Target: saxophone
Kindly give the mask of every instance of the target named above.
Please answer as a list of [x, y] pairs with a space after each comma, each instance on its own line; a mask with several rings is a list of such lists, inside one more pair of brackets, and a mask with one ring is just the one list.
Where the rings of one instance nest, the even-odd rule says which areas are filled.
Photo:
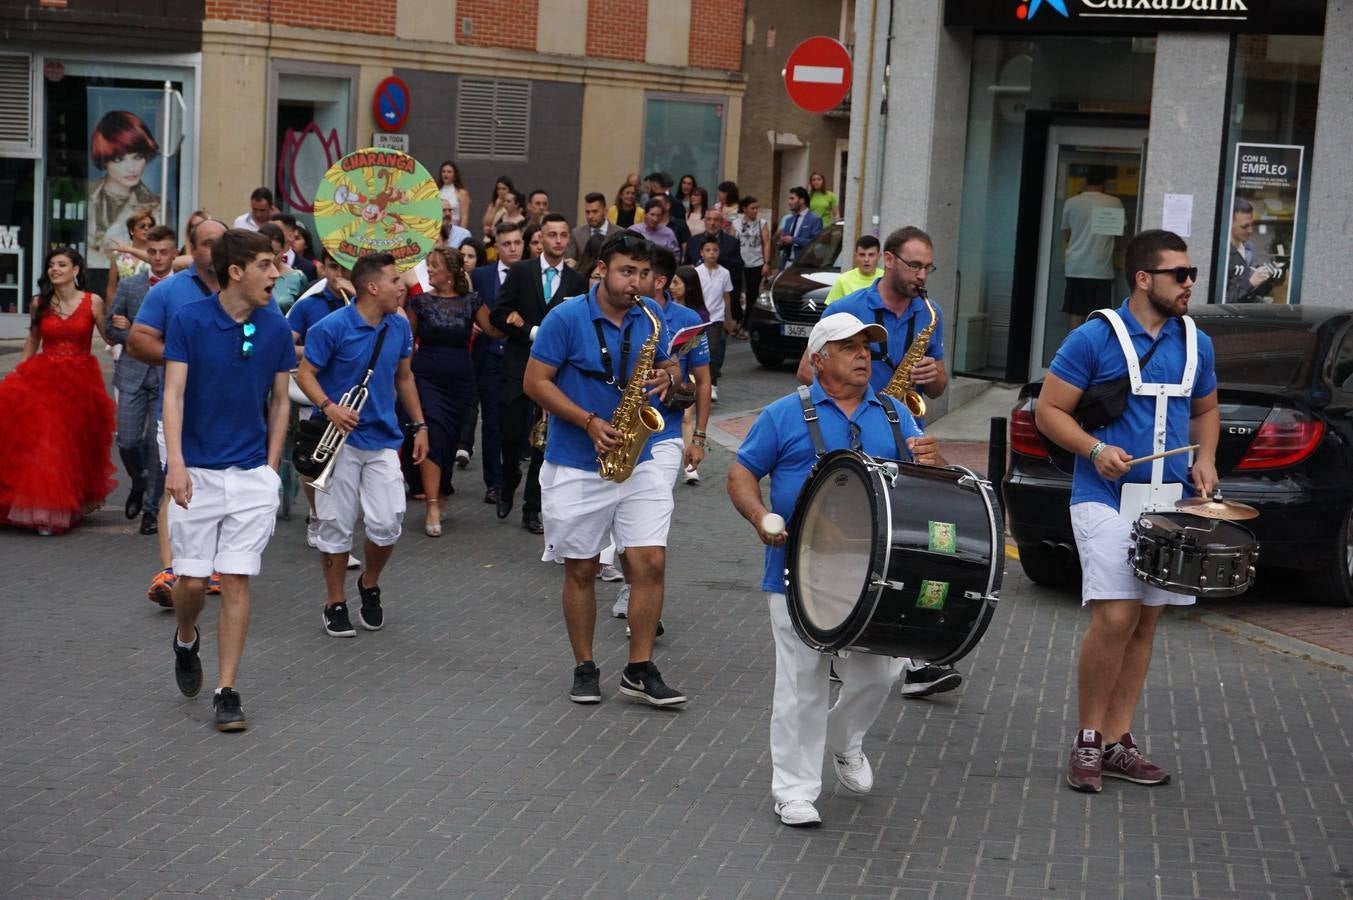
[[652, 326], [652, 333], [641, 348], [632, 373], [610, 422], [611, 426], [622, 434], [621, 445], [614, 450], [598, 455], [599, 473], [603, 479], [619, 483], [630, 477], [650, 436], [662, 430], [665, 424], [662, 415], [646, 401], [645, 383], [653, 370], [657, 345], [660, 338], [661, 324], [638, 295], [634, 295], [633, 300], [649, 319]]
[[916, 419], [923, 418], [926, 414], [926, 405], [924, 397], [915, 389], [911, 374], [915, 365], [924, 355], [936, 325], [938, 317], [937, 312], [923, 288], [918, 288], [918, 296], [923, 299], [930, 314], [929, 324], [917, 335], [901, 360], [887, 385], [879, 393], [901, 400]]

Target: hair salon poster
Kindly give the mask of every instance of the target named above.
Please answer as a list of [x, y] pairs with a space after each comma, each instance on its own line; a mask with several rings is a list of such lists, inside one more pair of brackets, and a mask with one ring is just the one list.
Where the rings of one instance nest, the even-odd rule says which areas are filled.
[[1293, 260], [1299, 259], [1295, 245], [1299, 221], [1304, 155], [1303, 146], [1242, 143], [1236, 145], [1230, 207], [1230, 224], [1224, 297], [1226, 302], [1261, 302], [1287, 304], [1296, 298], [1288, 295], [1295, 276]]
[[177, 158], [164, 159], [162, 143], [164, 92], [160, 90], [90, 86], [87, 90], [88, 155], [86, 233], [88, 265], [92, 268], [105, 268], [116, 245], [131, 243], [126, 221], [132, 214], [148, 211], [160, 225], [160, 194], [162, 187], [162, 166], [169, 165], [165, 215], [172, 227], [177, 201]]

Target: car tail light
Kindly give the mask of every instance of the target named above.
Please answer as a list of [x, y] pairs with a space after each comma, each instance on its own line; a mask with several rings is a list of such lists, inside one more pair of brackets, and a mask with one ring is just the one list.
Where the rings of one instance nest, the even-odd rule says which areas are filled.
[[1027, 403], [1012, 409], [1010, 420], [1010, 447], [1013, 452], [1041, 459], [1050, 459], [1050, 455], [1040, 436], [1035, 423], [1033, 410]]
[[1282, 468], [1298, 463], [1308, 457], [1319, 444], [1324, 434], [1325, 426], [1323, 421], [1304, 412], [1290, 409], [1273, 409], [1265, 419], [1237, 466], [1236, 470], [1260, 470]]

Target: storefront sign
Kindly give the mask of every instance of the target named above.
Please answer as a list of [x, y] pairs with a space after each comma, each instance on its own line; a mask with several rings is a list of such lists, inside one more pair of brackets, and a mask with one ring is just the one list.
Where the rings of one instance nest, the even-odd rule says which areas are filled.
[[402, 272], [414, 266], [430, 252], [440, 235], [442, 216], [439, 188], [423, 165], [407, 154], [372, 147], [352, 152], [335, 163], [325, 174], [315, 192], [314, 209], [315, 225], [322, 243], [343, 266], [350, 268], [358, 257], [369, 253], [390, 252]]
[[1233, 33], [1289, 34], [1323, 34], [1326, 0], [946, 0], [944, 25], [991, 31], [1036, 34], [1093, 34], [1116, 33], [1149, 34], [1165, 31], [1203, 31]]
[[1237, 143], [1231, 195], [1228, 252], [1224, 298], [1228, 302], [1290, 302], [1289, 289], [1295, 274], [1295, 261], [1299, 259], [1295, 246], [1303, 171], [1304, 147], [1297, 145], [1278, 145]]
[[372, 138], [372, 146], [382, 149], [396, 150], [407, 154], [409, 147], [409, 137], [407, 133], [373, 133]]

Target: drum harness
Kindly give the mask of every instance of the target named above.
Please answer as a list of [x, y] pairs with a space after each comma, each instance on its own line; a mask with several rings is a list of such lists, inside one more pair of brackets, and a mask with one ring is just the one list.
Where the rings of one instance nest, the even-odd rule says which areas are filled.
[[[1185, 335], [1185, 363], [1180, 383], [1176, 384], [1157, 382], [1143, 382], [1141, 368], [1125, 324], [1115, 310], [1105, 309], [1096, 312], [1110, 325], [1125, 356], [1131, 393], [1138, 396], [1156, 396], [1153, 426], [1153, 453], [1161, 453], [1165, 451], [1168, 404], [1171, 397], [1189, 397], [1194, 386], [1197, 364], [1197, 344], [1196, 325], [1189, 315], [1182, 316]], [[1128, 503], [1120, 503], [1120, 513], [1131, 522], [1139, 513], [1174, 509], [1174, 501], [1179, 497], [1168, 497], [1163, 480], [1165, 459], [1157, 459], [1152, 462], [1151, 479], [1149, 486], [1134, 487], [1132, 492], [1126, 491], [1134, 483], [1123, 483], [1123, 500], [1128, 500], [1127, 494], [1136, 492], [1142, 487], [1148, 488], [1145, 497], [1138, 494], [1135, 498], [1138, 507], [1126, 515]]]
[[[820, 427], [816, 408], [811, 398], [810, 388], [800, 385], [797, 390], [805, 422], [808, 428], [817, 459], [823, 457], [827, 452]], [[898, 412], [893, 404], [880, 401], [893, 433], [899, 459], [911, 459], [911, 454], [906, 445], [904, 436], [902, 432]]]

